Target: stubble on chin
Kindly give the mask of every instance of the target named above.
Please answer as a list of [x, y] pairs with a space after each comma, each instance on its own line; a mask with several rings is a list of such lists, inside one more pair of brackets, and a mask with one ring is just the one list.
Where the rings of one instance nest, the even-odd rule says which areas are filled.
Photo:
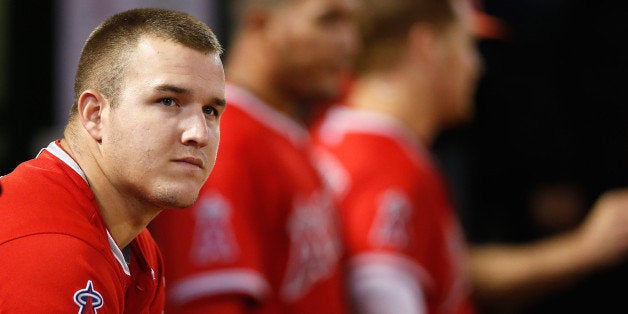
[[199, 195], [200, 189], [201, 188], [197, 189], [193, 192], [187, 191], [183, 192], [179, 190], [173, 189], [161, 189], [157, 188], [152, 196], [153, 202], [151, 203], [157, 204], [157, 207], [164, 209], [181, 209], [189, 207], [193, 205], [196, 201]]
[[192, 197], [184, 197], [186, 198], [180, 197], [182, 196], [178, 194], [176, 195], [168, 195], [163, 199], [164, 203], [168, 204], [169, 206], [167, 207], [174, 209], [181, 209], [189, 207], [193, 205], [196, 201], [198, 197], [198, 194], [196, 194]]

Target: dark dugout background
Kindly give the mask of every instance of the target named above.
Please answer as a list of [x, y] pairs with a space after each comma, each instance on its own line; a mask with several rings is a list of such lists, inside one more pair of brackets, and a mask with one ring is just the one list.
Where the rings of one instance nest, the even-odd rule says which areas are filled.
[[[628, 66], [628, 52], [625, 41], [628, 36], [628, 11], [615, 1], [557, 0], [485, 0], [484, 10], [502, 19], [509, 28], [510, 36], [503, 40], [483, 40], [478, 44], [485, 59], [486, 71], [477, 91], [475, 119], [469, 125], [444, 133], [437, 143], [437, 152], [450, 178], [465, 229], [470, 240], [477, 243], [494, 241], [525, 242], [566, 230], [578, 224], [594, 201], [604, 190], [628, 186], [628, 96], [626, 73]], [[628, 263], [601, 271], [585, 278], [572, 288], [551, 295], [539, 301], [508, 313], [625, 313], [624, 292], [610, 287], [620, 286], [628, 280]], [[541, 193], [559, 195], [556, 208], [578, 201], [584, 207], [554, 212], [541, 208], [533, 209]], [[551, 222], [543, 224], [543, 217]]]
[[[478, 43], [485, 60], [486, 71], [477, 91], [475, 120], [469, 124], [443, 134], [436, 144], [437, 154], [450, 178], [462, 221], [470, 240], [474, 242], [500, 241], [519, 242], [533, 240], [559, 230], [541, 227], [530, 210], [532, 195], [545, 187], [566, 186], [575, 191], [587, 208], [604, 190], [628, 185], [628, 92], [625, 74], [628, 69], [628, 51], [624, 42], [628, 37], [628, 12], [619, 1], [551, 0], [484, 0], [485, 11], [500, 18], [509, 26], [509, 37], [501, 40], [483, 40]], [[34, 157], [41, 145], [48, 142], [47, 133], [54, 125], [54, 93], [53, 86], [55, 17], [53, 13], [56, 1], [0, 0], [0, 175], [8, 173], [22, 161]], [[528, 304], [512, 313], [598, 312], [609, 313], [625, 311], [624, 291], [610, 287], [621, 287], [628, 279], [626, 264], [588, 276], [572, 289], [554, 294], [533, 304]], [[217, 32], [223, 43], [228, 44], [228, 34]], [[226, 7], [226, 1], [218, 1], [221, 11]], [[587, 212], [583, 211], [575, 214], [579, 219]], [[225, 19], [220, 22], [227, 28]]]

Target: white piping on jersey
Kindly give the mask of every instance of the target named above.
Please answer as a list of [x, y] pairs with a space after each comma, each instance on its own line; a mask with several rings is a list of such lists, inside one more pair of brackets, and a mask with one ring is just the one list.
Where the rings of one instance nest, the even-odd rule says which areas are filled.
[[[89, 185], [85, 174], [80, 167], [72, 157], [68, 154], [53, 140], [45, 149], [66, 164], [71, 168], [84, 179], [87, 184]], [[117, 260], [120, 264], [126, 274], [130, 276], [130, 271], [128, 266], [125, 260], [122, 252], [113, 239], [108, 230], [106, 230], [108, 239], [112, 252]], [[39, 155], [44, 149], [43, 149], [37, 154]]]
[[[85, 174], [80, 167], [73, 158], [69, 155], [54, 141], [48, 145], [45, 149], [58, 158], [70, 167], [85, 180], [85, 182], [89, 184]], [[39, 155], [43, 149], [37, 154]]]
[[330, 108], [318, 132], [322, 141], [331, 146], [335, 146], [341, 142], [346, 134], [352, 132], [377, 135], [389, 138], [396, 142], [406, 151], [408, 155], [416, 161], [426, 162], [428, 165], [433, 166], [434, 162], [430, 154], [421, 141], [414, 133], [399, 120], [393, 117], [372, 111], [363, 110], [340, 106]]
[[173, 287], [168, 291], [168, 295], [176, 304], [183, 304], [203, 297], [227, 293], [241, 293], [250, 296], [259, 301], [264, 300], [269, 294], [271, 290], [269, 284], [261, 273], [248, 269], [238, 269], [214, 271], [209, 271], [193, 275], [173, 283]]
[[350, 259], [349, 264], [351, 269], [363, 269], [373, 267], [377, 265], [381, 265], [399, 270], [404, 273], [409, 274], [424, 288], [423, 291], [428, 291], [434, 288], [435, 284], [433, 277], [428, 273], [422, 265], [401, 254], [392, 252], [367, 252], [356, 255]]
[[130, 270], [122, 252], [115, 242], [108, 230], [106, 230], [108, 239], [112, 252], [119, 263], [127, 275], [130, 276]]
[[[355, 305], [359, 312], [370, 313], [428, 313], [426, 304], [425, 287], [415, 276], [408, 275], [404, 269], [400, 269], [388, 263], [366, 263], [350, 269], [349, 278], [350, 294], [355, 301]], [[451, 309], [448, 313], [454, 313]]]
[[348, 172], [340, 160], [335, 156], [326, 150], [320, 147], [313, 147], [312, 152], [319, 175], [321, 177], [325, 180], [326, 184], [338, 198], [343, 200], [351, 184], [352, 179]]
[[239, 108], [246, 112], [254, 119], [287, 138], [297, 146], [302, 146], [309, 141], [309, 134], [305, 126], [292, 119], [286, 115], [276, 110], [265, 103], [250, 92], [245, 89], [235, 85], [227, 83], [225, 87], [226, 98], [230, 106], [234, 106]]

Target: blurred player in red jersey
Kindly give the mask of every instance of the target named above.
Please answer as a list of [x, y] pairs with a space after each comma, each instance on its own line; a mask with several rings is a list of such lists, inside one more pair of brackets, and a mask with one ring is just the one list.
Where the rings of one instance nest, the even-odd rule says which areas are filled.
[[482, 67], [475, 45], [475, 21], [471, 6], [464, 0], [371, 0], [364, 4], [359, 19], [364, 47], [358, 59], [357, 77], [343, 105], [332, 107], [315, 128], [314, 138], [320, 169], [336, 193], [341, 212], [348, 253], [349, 288], [355, 313], [471, 313], [477, 311], [473, 298], [483, 302], [531, 298], [551, 290], [587, 272], [617, 260], [628, 252], [628, 210], [628, 194], [624, 191], [609, 193], [598, 202], [593, 214], [581, 228], [571, 233], [523, 246], [468, 247], [454, 212], [446, 181], [430, 151], [430, 146], [441, 130], [471, 119], [474, 88]]
[[310, 106], [337, 96], [341, 92], [342, 76], [349, 68], [357, 47], [357, 31], [352, 17], [357, 5], [356, 0], [289, 0], [263, 1], [247, 0], [236, 2], [235, 14], [236, 30], [226, 63], [228, 108], [222, 120], [222, 138], [215, 169], [194, 206], [182, 212], [163, 213], [151, 226], [164, 253], [168, 273], [167, 313], [324, 313], [329, 314], [346, 313], [346, 301], [341, 275], [342, 246], [331, 195], [310, 160], [308, 131], [302, 122]]
[[159, 9], [135, 9], [114, 15], [94, 30], [83, 47], [75, 82], [75, 101], [62, 139], [53, 142], [33, 159], [23, 163], [6, 176], [1, 177], [0, 214], [0, 313], [162, 313], [164, 309], [164, 272], [161, 254], [146, 226], [163, 209], [187, 207], [194, 203], [215, 162], [219, 136], [219, 119], [225, 106], [224, 93], [225, 80], [220, 54], [222, 49], [213, 32], [201, 21], [185, 13]]

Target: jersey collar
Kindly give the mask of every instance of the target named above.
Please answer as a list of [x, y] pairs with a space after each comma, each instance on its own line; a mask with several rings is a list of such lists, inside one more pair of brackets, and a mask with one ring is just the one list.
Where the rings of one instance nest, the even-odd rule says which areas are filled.
[[[72, 157], [59, 145], [59, 141], [52, 141], [46, 148], [41, 150], [38, 155], [44, 150], [46, 150], [66, 164], [82, 177], [89, 186], [89, 184], [85, 174], [80, 167]], [[108, 230], [105, 228], [107, 235], [108, 241], [113, 254], [121, 266], [125, 273], [130, 276], [130, 270], [127, 262], [124, 257], [124, 255], [120, 249], [115, 242]]]
[[[58, 141], [53, 141], [44, 149], [46, 150], [65, 163], [84, 179], [87, 184], [89, 185], [85, 174], [80, 167], [72, 157], [60, 146]], [[43, 149], [37, 154], [39, 155]]]

